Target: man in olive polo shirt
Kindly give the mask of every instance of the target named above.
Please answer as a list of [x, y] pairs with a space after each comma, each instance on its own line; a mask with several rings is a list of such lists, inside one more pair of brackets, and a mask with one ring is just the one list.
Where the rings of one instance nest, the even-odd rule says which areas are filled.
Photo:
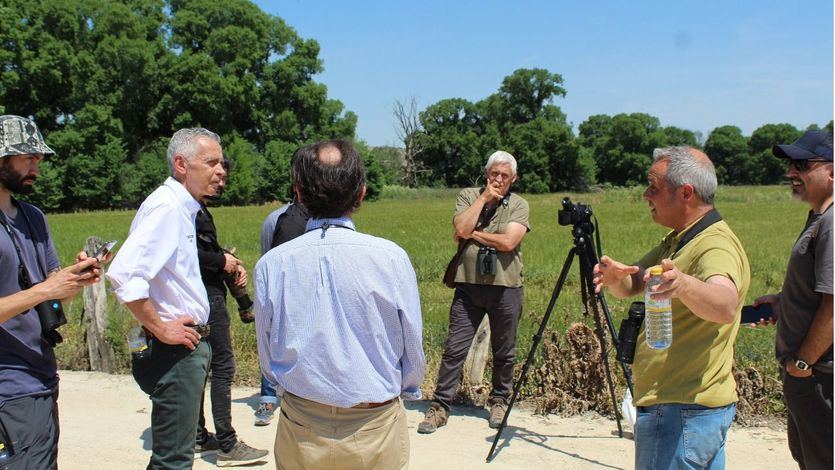
[[644, 197], [649, 203], [653, 221], [673, 230], [634, 265], [628, 266], [604, 255], [593, 271], [596, 290], [606, 287], [617, 297], [624, 298], [643, 293], [652, 265], [661, 265], [663, 283], [654, 290], [654, 298], [672, 300], [673, 345], [666, 349], [649, 349], [643, 331], [639, 336], [633, 367], [635, 400], [638, 413], [634, 430], [636, 450], [635, 468], [645, 469], [690, 468], [724, 468], [726, 435], [735, 414], [736, 386], [732, 373], [734, 340], [739, 327], [739, 316], [750, 282], [750, 269], [747, 257], [738, 239], [714, 208], [713, 201], [717, 182], [713, 165], [705, 153], [689, 147], [669, 147], [655, 150]]
[[418, 433], [431, 433], [446, 423], [452, 400], [459, 385], [461, 370], [474, 335], [485, 314], [489, 317], [493, 358], [492, 390], [489, 401], [491, 408], [489, 422], [490, 427], [496, 428], [501, 424], [512, 388], [513, 370], [515, 363], [516, 332], [523, 302], [521, 241], [530, 229], [528, 203], [509, 189], [517, 179], [515, 158], [507, 152], [497, 151], [490, 156], [485, 166], [486, 188], [469, 188], [462, 190], [458, 196], [453, 224], [455, 229], [454, 239], [463, 246], [456, 273], [454, 298], [451, 306], [449, 330], [433, 400], [418, 428]]

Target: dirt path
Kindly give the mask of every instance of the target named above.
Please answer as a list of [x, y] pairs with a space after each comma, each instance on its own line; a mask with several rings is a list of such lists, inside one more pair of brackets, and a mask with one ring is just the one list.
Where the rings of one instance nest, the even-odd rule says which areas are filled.
[[[418, 435], [415, 431], [427, 404], [420, 402], [407, 405], [411, 444], [411, 469], [521, 469], [530, 470], [542, 468], [577, 469], [595, 468], [628, 469], [633, 467], [633, 442], [611, 435], [616, 428], [615, 422], [596, 415], [570, 418], [544, 417], [514, 408], [495, 459], [489, 466], [484, 461], [495, 433], [486, 426], [486, 411], [474, 409], [455, 410], [448, 425], [432, 435]], [[129, 376], [84, 372], [61, 371], [60, 408], [61, 430], [59, 466], [64, 469], [144, 469], [150, 454], [150, 402]], [[727, 467], [733, 469], [796, 468], [788, 450], [784, 432], [766, 428], [742, 428], [734, 425], [729, 433]], [[233, 422], [240, 438], [255, 447], [271, 449], [268, 463], [254, 468], [275, 469], [272, 450], [276, 429], [276, 421], [267, 427], [254, 427], [253, 411], [257, 403], [258, 389], [236, 387], [233, 391]], [[195, 461], [195, 469], [215, 468], [215, 456], [211, 455]]]

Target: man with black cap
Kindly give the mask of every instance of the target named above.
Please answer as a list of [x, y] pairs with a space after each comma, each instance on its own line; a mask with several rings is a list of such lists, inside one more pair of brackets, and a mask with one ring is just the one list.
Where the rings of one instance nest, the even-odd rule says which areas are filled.
[[832, 411], [833, 385], [832, 367], [833, 363], [833, 241], [832, 237], [833, 217], [832, 213], [833, 193], [833, 132], [819, 131], [808, 131], [793, 144], [773, 146], [774, 156], [787, 159], [788, 170], [786, 175], [791, 184], [793, 197], [809, 203], [810, 209], [805, 225], [792, 249], [782, 291], [756, 298], [754, 306], [770, 302], [775, 308], [777, 325], [776, 356], [781, 365], [784, 398], [788, 414], [787, 428], [789, 447], [793, 457], [803, 469], [833, 468], [833, 415]]
[[57, 467], [57, 448], [59, 432], [57, 404], [58, 388], [57, 366], [53, 348], [62, 339], [54, 327], [40, 318], [45, 304], [57, 319], [62, 317], [59, 301], [71, 299], [82, 287], [98, 281], [102, 272], [97, 260], [82, 252], [78, 254], [74, 265], [61, 269], [45, 214], [35, 206], [15, 199], [12, 194], [30, 194], [39, 173], [39, 165], [45, 156], [54, 156], [53, 150], [46, 145], [35, 123], [26, 117], [6, 115], [0, 117], [0, 248], [0, 452], [7, 456], [0, 467], [51, 469]]

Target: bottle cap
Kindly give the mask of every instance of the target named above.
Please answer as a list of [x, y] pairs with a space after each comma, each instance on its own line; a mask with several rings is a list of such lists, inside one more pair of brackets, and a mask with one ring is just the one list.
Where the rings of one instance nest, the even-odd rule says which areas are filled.
[[654, 267], [650, 268], [650, 274], [653, 276], [657, 276], [662, 274], [663, 272], [663, 270], [661, 266], [652, 266]]

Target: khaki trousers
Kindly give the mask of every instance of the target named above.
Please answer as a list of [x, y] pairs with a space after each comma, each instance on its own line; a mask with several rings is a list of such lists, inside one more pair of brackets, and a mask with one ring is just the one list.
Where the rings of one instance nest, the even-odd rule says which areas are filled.
[[367, 409], [342, 408], [320, 404], [296, 396], [286, 392], [282, 398], [278, 428], [274, 449], [277, 469], [296, 470], [330, 470], [379, 469], [384, 470], [408, 468], [410, 446], [405, 411], [401, 399], [396, 399], [391, 403], [380, 407]]

